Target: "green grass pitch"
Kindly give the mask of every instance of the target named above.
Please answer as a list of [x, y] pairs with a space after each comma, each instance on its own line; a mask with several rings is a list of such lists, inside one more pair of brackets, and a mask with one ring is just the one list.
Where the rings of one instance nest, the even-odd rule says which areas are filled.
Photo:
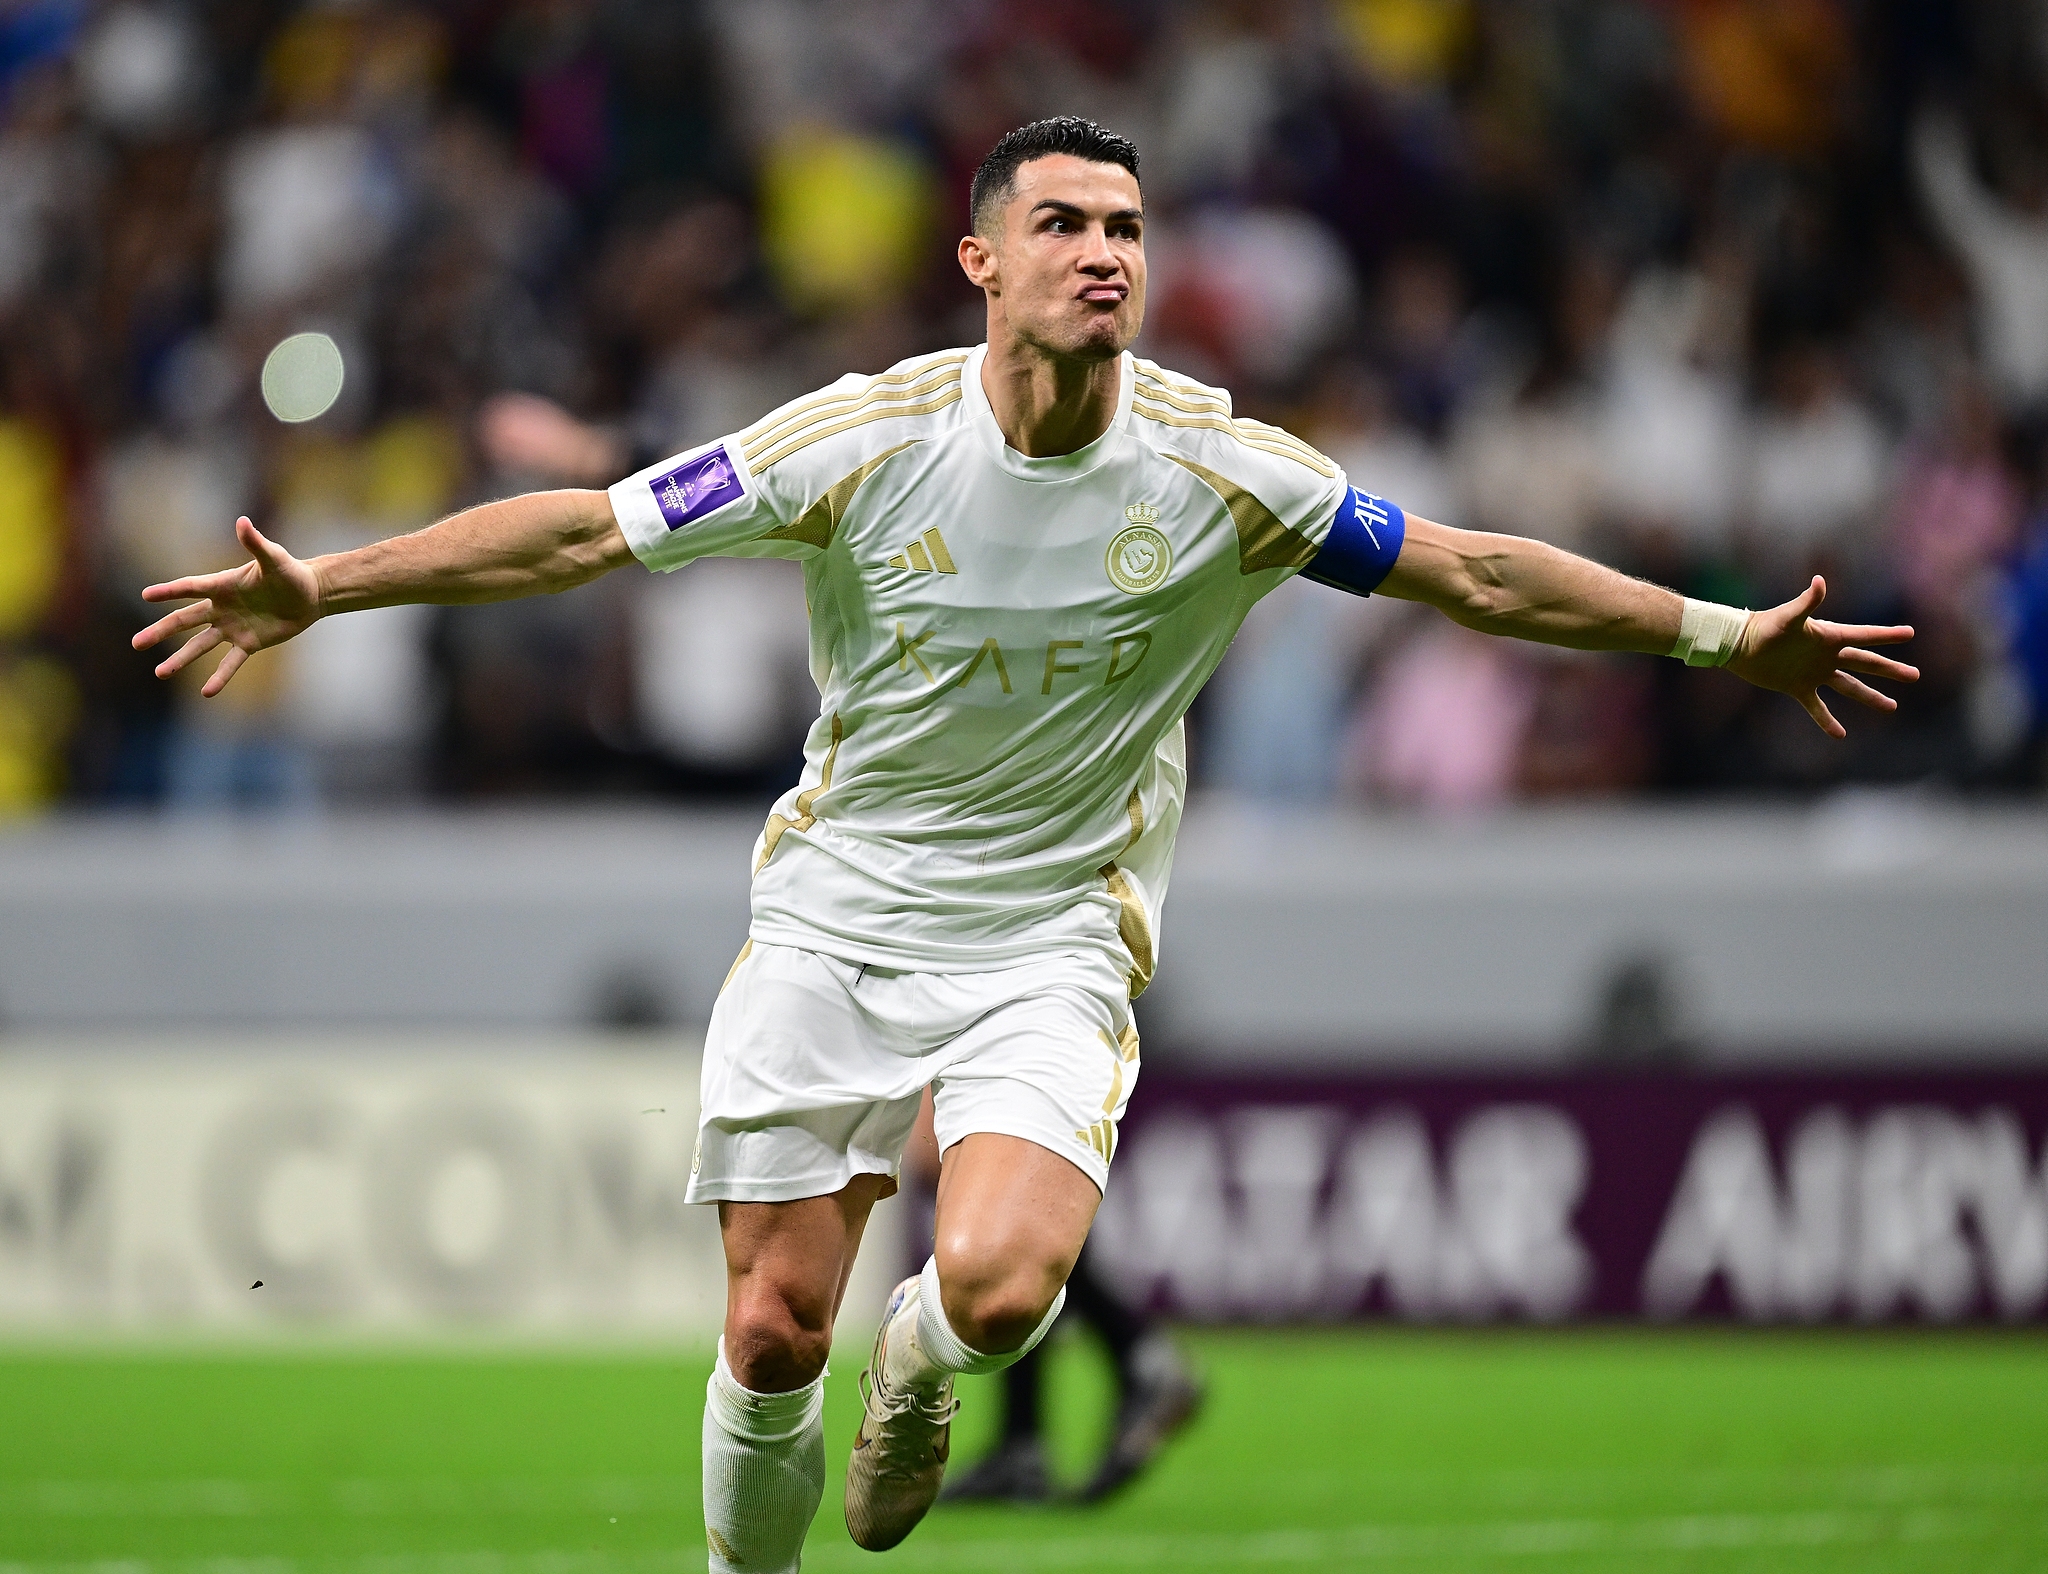
[[[1836, 1334], [1593, 1330], [1566, 1332], [1225, 1332], [1189, 1336], [1213, 1395], [1205, 1417], [1127, 1497], [1102, 1510], [939, 1510], [899, 1551], [876, 1558], [850, 1546], [837, 1507], [861, 1350], [841, 1351], [830, 1388], [830, 1485], [804, 1564], [816, 1574], [844, 1571], [1376, 1570], [1685, 1571], [2037, 1571], [2048, 1567], [2048, 1341], [2031, 1334]], [[0, 1574], [647, 1574], [704, 1568], [696, 1468], [704, 1356], [53, 1351], [0, 1351]], [[1060, 1346], [1048, 1402], [1063, 1470], [1080, 1475], [1105, 1423], [1104, 1374], [1089, 1345]], [[955, 1458], [973, 1458], [994, 1417], [987, 1381], [966, 1387]]]

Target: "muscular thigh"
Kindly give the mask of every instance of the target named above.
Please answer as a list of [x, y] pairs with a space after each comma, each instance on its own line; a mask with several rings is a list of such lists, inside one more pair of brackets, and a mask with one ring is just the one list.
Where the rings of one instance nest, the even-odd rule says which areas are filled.
[[1091, 1177], [1072, 1161], [1032, 1140], [982, 1131], [965, 1136], [946, 1151], [942, 1160], [935, 1230], [943, 1278], [954, 1263], [977, 1277], [992, 1277], [1013, 1268], [1046, 1278], [1053, 1289], [1066, 1280], [1085, 1240], [1102, 1197]]

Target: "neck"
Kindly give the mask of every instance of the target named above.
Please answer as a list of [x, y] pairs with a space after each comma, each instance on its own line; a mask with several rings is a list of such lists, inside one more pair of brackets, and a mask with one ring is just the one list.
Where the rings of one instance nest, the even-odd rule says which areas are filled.
[[1011, 334], [999, 334], [992, 322], [988, 351], [980, 376], [996, 422], [1010, 448], [1029, 458], [1045, 458], [1073, 453], [1100, 438], [1114, 419], [1121, 391], [1121, 356], [1094, 362], [1056, 356]]

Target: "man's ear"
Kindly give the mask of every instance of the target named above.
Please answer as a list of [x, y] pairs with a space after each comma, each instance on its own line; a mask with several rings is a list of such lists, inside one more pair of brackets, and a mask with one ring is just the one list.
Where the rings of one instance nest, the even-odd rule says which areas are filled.
[[999, 271], [995, 249], [986, 239], [971, 232], [960, 240], [957, 251], [959, 261], [969, 281], [979, 288], [992, 289], [999, 284]]

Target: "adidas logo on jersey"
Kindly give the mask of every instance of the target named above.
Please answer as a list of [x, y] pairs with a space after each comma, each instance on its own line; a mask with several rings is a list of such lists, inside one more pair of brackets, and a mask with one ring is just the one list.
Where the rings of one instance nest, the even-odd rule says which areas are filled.
[[957, 570], [938, 528], [924, 530], [920, 538], [910, 543], [904, 551], [887, 558], [887, 567], [956, 575]]

